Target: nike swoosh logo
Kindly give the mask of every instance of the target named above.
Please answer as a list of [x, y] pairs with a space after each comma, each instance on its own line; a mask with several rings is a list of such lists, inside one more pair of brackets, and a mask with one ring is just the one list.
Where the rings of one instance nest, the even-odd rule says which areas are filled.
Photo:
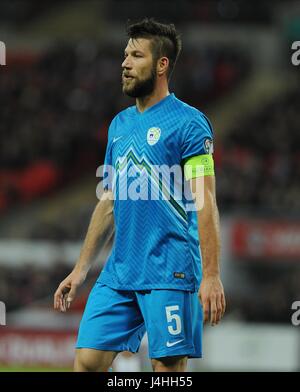
[[123, 137], [121, 136], [117, 137], [114, 137], [113, 142], [114, 143], [121, 138]]
[[166, 345], [167, 347], [171, 347], [183, 341], [185, 339], [183, 339], [173, 342], [171, 342], [167, 341]]

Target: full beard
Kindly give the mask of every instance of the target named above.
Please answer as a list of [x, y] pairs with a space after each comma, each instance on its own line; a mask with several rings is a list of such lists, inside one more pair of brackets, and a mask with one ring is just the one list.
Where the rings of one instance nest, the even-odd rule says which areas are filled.
[[153, 68], [150, 75], [147, 79], [143, 80], [139, 80], [135, 79], [135, 84], [132, 86], [127, 86], [123, 83], [123, 92], [129, 96], [133, 98], [139, 98], [144, 97], [149, 95], [153, 92], [155, 87], [156, 77], [155, 69]]

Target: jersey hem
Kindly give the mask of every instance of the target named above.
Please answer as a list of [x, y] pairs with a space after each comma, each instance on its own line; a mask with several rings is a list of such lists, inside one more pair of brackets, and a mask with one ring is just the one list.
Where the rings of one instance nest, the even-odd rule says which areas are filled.
[[167, 289], [174, 290], [179, 290], [184, 291], [195, 292], [196, 290], [196, 284], [194, 284], [187, 286], [180, 286], [172, 284], [149, 284], [138, 286], [131, 286], [129, 289], [128, 286], [114, 284], [104, 278], [98, 278], [96, 282], [104, 284], [111, 288], [116, 290], [135, 291], [152, 290], [159, 289], [164, 290], [162, 289], [169, 290]]

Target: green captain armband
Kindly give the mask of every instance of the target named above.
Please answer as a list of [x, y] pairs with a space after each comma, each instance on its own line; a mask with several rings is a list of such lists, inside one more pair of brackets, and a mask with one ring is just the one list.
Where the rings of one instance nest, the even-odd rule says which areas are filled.
[[213, 158], [211, 154], [206, 154], [204, 155], [194, 156], [186, 159], [184, 162], [184, 172], [186, 180], [189, 180], [194, 178], [206, 176], [210, 176], [214, 175], [214, 163]]

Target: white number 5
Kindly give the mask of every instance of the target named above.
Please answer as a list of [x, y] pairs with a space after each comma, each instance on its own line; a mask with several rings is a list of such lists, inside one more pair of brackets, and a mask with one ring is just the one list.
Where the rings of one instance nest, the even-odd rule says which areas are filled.
[[179, 315], [178, 314], [174, 314], [170, 313], [173, 311], [177, 311], [179, 310], [179, 306], [177, 305], [173, 305], [175, 306], [167, 306], [165, 307], [166, 311], [166, 314], [168, 323], [172, 322], [172, 320], [175, 320], [176, 325], [175, 330], [172, 325], [167, 327], [170, 334], [175, 335], [180, 334], [181, 332], [181, 320]]

